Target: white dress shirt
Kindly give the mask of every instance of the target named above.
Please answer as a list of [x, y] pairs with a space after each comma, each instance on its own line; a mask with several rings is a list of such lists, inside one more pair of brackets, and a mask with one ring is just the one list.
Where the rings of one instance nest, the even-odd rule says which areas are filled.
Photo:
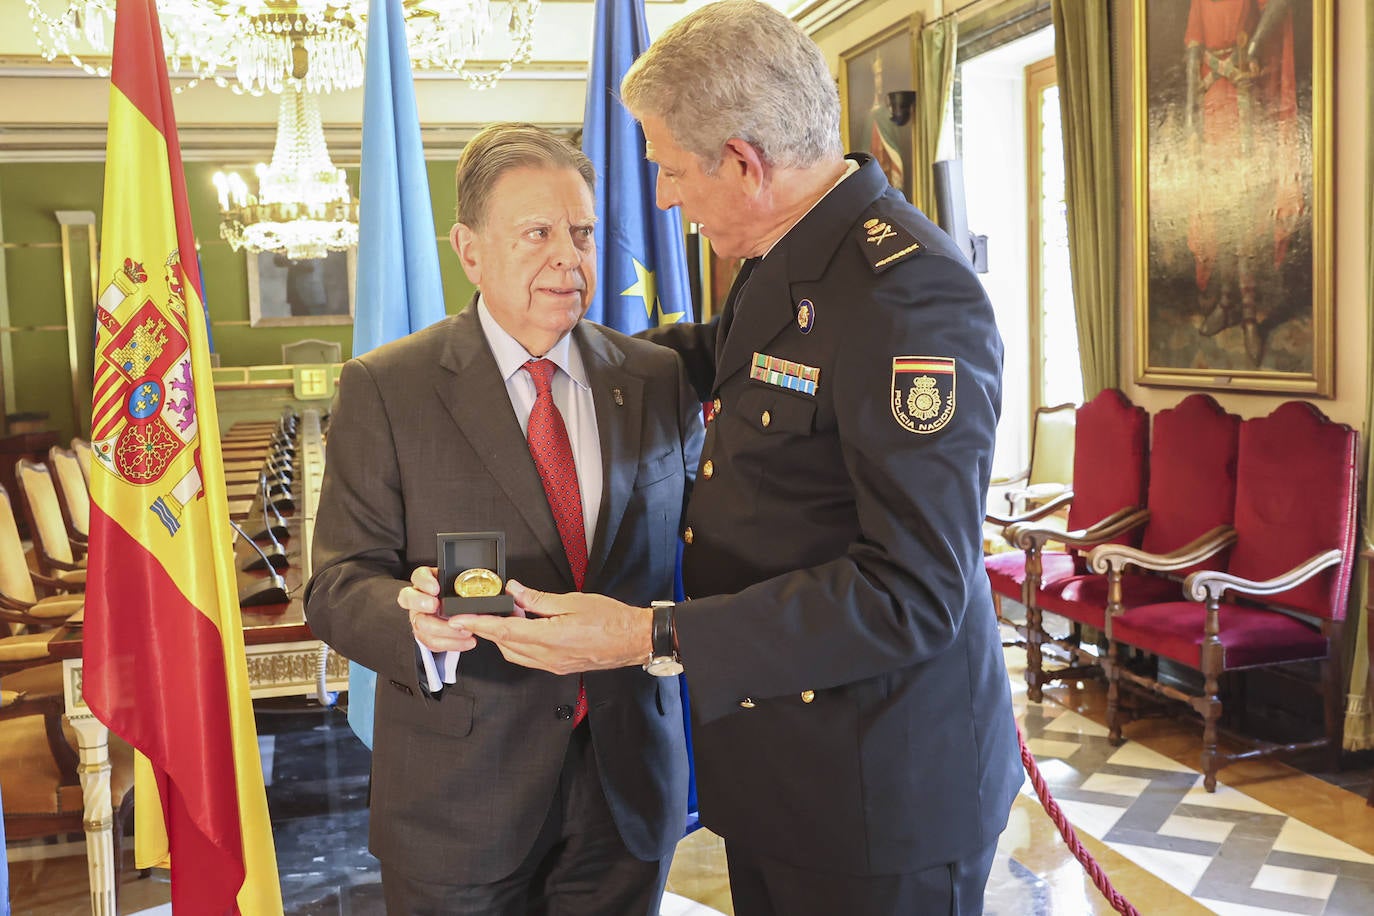
[[[594, 401], [580, 351], [574, 346], [570, 332], [564, 335], [543, 357], [555, 363], [559, 370], [552, 378], [552, 394], [568, 433], [578, 478], [588, 554], [598, 519], [603, 488], [602, 459]], [[505, 385], [513, 410], [523, 433], [527, 433], [528, 421], [536, 396], [534, 381], [521, 367], [534, 357], [492, 317], [479, 296], [476, 306], [481, 327]], [[455, 683], [459, 652], [433, 652], [420, 644], [420, 654], [429, 690], [438, 691], [444, 683]]]

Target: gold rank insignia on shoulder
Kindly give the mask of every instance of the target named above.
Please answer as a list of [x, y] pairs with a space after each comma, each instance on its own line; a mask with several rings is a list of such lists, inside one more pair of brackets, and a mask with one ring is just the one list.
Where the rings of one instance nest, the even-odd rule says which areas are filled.
[[860, 225], [860, 236], [864, 253], [874, 271], [878, 272], [922, 250], [923, 246], [912, 233], [899, 224], [890, 222], [878, 216], [869, 216]]
[[918, 356], [899, 356], [892, 359], [892, 414], [901, 427], [914, 434], [931, 434], [945, 427], [953, 417], [956, 405], [955, 362], [954, 358]]
[[818, 385], [820, 369], [755, 351], [751, 365], [750, 378], [810, 396], [814, 396]]

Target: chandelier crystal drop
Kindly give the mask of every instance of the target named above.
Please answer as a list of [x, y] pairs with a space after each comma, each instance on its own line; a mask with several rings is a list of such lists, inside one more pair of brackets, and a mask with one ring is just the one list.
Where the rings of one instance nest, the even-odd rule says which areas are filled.
[[220, 234], [236, 250], [283, 253], [291, 261], [324, 258], [329, 250], [346, 250], [357, 243], [358, 204], [351, 196], [343, 170], [335, 168], [328, 153], [315, 97], [288, 86], [282, 91], [276, 141], [270, 165], [257, 164], [258, 195], [251, 194], [245, 181], [236, 173], [218, 172], [212, 177], [218, 191], [222, 220]]
[[[288, 84], [314, 94], [354, 88], [362, 84], [368, 0], [157, 0], [166, 54], [172, 74], [191, 78], [178, 92], [207, 79], [241, 94], [281, 93]], [[532, 54], [534, 21], [541, 0], [401, 0], [412, 62], [416, 68], [456, 73], [478, 89], [490, 87], [515, 64], [528, 61]], [[109, 53], [116, 0], [26, 0], [38, 47], [47, 61], [63, 55], [90, 74], [107, 77], [109, 68], [93, 61]], [[492, 37], [503, 34], [509, 52], [475, 70], [467, 65]]]

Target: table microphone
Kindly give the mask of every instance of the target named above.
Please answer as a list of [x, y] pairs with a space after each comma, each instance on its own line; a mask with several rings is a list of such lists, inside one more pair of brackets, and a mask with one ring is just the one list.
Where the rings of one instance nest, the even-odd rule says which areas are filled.
[[261, 556], [263, 565], [269, 574], [269, 578], [257, 580], [239, 590], [238, 598], [241, 607], [284, 604], [289, 603], [290, 599], [284, 580], [272, 565], [267, 555], [243, 530], [237, 523], [230, 519], [230, 523], [237, 533], [241, 537]]

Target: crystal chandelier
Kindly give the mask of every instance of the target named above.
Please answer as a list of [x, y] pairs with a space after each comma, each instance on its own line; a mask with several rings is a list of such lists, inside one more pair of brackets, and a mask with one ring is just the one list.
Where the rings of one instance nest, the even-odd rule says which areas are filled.
[[[364, 78], [362, 46], [369, 0], [157, 0], [165, 50], [172, 73], [192, 79], [176, 92], [207, 79], [234, 91], [258, 95], [281, 92], [288, 84], [313, 94], [360, 87]], [[412, 62], [416, 68], [452, 71], [479, 89], [490, 87], [516, 63], [528, 62], [532, 53], [534, 19], [541, 0], [402, 0]], [[108, 55], [116, 0], [26, 0], [38, 45], [47, 61], [63, 55], [90, 74], [108, 77], [108, 68], [88, 61], [82, 55]], [[467, 64], [494, 31], [505, 33], [511, 52], [483, 70], [468, 69]]]
[[236, 251], [245, 248], [251, 252], [280, 252], [292, 261], [325, 257], [329, 250], [343, 250], [357, 244], [358, 203], [351, 196], [343, 170], [334, 168], [327, 149], [315, 97], [289, 85], [282, 91], [276, 141], [270, 165], [259, 163], [255, 169], [260, 189], [254, 197], [239, 174], [218, 172], [212, 177], [218, 192], [222, 218], [220, 234]]

